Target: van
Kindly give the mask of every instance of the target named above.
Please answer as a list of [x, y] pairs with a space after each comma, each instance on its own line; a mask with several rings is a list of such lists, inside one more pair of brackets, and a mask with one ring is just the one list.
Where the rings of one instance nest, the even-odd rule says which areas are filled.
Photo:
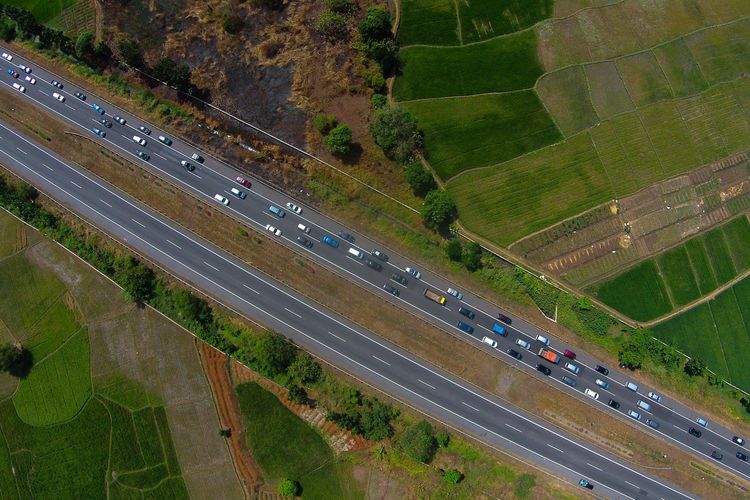
[[245, 199], [246, 198], [246, 194], [238, 189], [233, 187], [230, 191], [231, 191], [231, 193], [241, 199]]
[[544, 336], [540, 335], [536, 335], [536, 340], [547, 346], [551, 345], [549, 339]]
[[362, 252], [359, 250], [350, 247], [348, 251], [348, 255], [350, 256], [361, 260], [364, 256]]
[[497, 342], [494, 340], [486, 336], [485, 335], [482, 339], [482, 342], [494, 348], [498, 347], [497, 346]]
[[492, 332], [502, 336], [507, 336], [507, 332], [504, 327], [496, 323], [494, 323], [492, 327]]
[[638, 388], [638, 385], [632, 382], [628, 382], [625, 387], [634, 392], [636, 392]]
[[651, 408], [651, 405], [648, 403], [642, 400], [638, 400], [637, 402], [637, 406], [645, 411], [650, 412]]
[[307, 234], [311, 233], [310, 232], [310, 228], [309, 227], [301, 223], [297, 225], [297, 228]]

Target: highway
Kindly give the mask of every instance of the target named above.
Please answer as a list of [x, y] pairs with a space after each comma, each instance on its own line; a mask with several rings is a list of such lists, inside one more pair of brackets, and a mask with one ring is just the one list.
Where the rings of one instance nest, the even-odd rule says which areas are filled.
[[[630, 391], [624, 385], [630, 380], [624, 373], [611, 370], [608, 377], [595, 371], [596, 360], [579, 351], [574, 362], [582, 370], [577, 376], [556, 365], [545, 363], [553, 372], [549, 378], [536, 371], [536, 365], [542, 360], [534, 353], [543, 345], [536, 340], [537, 335], [550, 336], [519, 318], [513, 318], [511, 327], [498, 320], [495, 306], [467, 292], [461, 302], [450, 296], [443, 307], [422, 296], [426, 287], [443, 294], [450, 284], [440, 276], [424, 271], [420, 281], [402, 271], [407, 266], [418, 267], [361, 235], [355, 234], [356, 244], [351, 245], [337, 235], [345, 227], [299, 202], [293, 202], [303, 208], [302, 215], [291, 213], [285, 206], [289, 197], [253, 179], [249, 190], [234, 181], [238, 173], [235, 169], [203, 153], [206, 162], [201, 164], [188, 158], [197, 149], [173, 137], [170, 147], [156, 140], [156, 135], [168, 135], [149, 124], [152, 134], [147, 135], [135, 128], [145, 122], [89, 94], [84, 102], [74, 96], [75, 91], [86, 92], [65, 81], [63, 90], [49, 84], [52, 78], [63, 80], [35, 66], [32, 76], [38, 79], [36, 86], [22, 81], [25, 75], [16, 64], [29, 64], [15, 56], [13, 61], [4, 63], [20, 72], [20, 79], [3, 72], [2, 83], [11, 91], [10, 83], [17, 82], [26, 87], [26, 97], [68, 121], [112, 149], [130, 157], [156, 174], [210, 202], [217, 193], [230, 200], [225, 209], [233, 216], [262, 230], [269, 222], [283, 231], [278, 241], [307, 255], [352, 280], [371, 287], [372, 291], [429, 321], [452, 335], [461, 336], [490, 351], [504, 362], [515, 363], [537, 376], [609, 411], [616, 411], [605, 404], [611, 398], [621, 403], [618, 413], [623, 416], [627, 410], [634, 409], [637, 400], [648, 401], [647, 388]], [[719, 448], [726, 454], [722, 465], [748, 478], [747, 464], [735, 458], [735, 451], [743, 449], [731, 441], [732, 433], [713, 424], [703, 431], [703, 439], [687, 435], [687, 428], [694, 425], [698, 415], [674, 401], [663, 400], [661, 404], [650, 400], [651, 411], [640, 411], [642, 418], [636, 424], [703, 456]], [[366, 266], [362, 260], [346, 256], [350, 246], [369, 254], [372, 249], [379, 249], [390, 256], [387, 262], [380, 262], [384, 269], [379, 271]], [[296, 237], [303, 234], [296, 227], [300, 222], [312, 228], [308, 236], [314, 243], [311, 249], [298, 245]], [[102, 117], [90, 107], [95, 101], [107, 110], [104, 118], [114, 123], [110, 129], [97, 123]], [[327, 233], [340, 243], [337, 249], [321, 243], [320, 238]], [[471, 325], [475, 331], [469, 335], [455, 327], [459, 319]], [[497, 322], [510, 333], [506, 338], [489, 332]], [[268, 208], [272, 203], [288, 212], [282, 219], [269, 212]], [[389, 278], [396, 271], [410, 280], [404, 287]], [[564, 385], [561, 378], [564, 373], [578, 380], [575, 389]], [[595, 390], [601, 395], [597, 401], [581, 395], [585, 387]], [[396, 297], [381, 290], [385, 282], [398, 289], [401, 296]], [[485, 334], [498, 342], [497, 350], [480, 343]], [[459, 305], [472, 310], [477, 315], [470, 319], [457, 313]], [[180, 166], [180, 159], [189, 161], [197, 167], [192, 173]], [[532, 345], [532, 352], [516, 345], [516, 339], [525, 339]], [[511, 347], [522, 354], [522, 360], [512, 359], [506, 352]], [[146, 163], [134, 154], [140, 148], [151, 156]], [[232, 187], [242, 190], [248, 197], [242, 200], [231, 194]], [[566, 347], [551, 338], [551, 347], [561, 354]], [[128, 120], [124, 126], [113, 121], [112, 114], [118, 114]], [[146, 146], [139, 146], [132, 139], [133, 134], [148, 140]], [[646, 427], [647, 418], [660, 422], [659, 430]], [[90, 131], [95, 125], [107, 134], [100, 139]], [[51, 97], [54, 91], [66, 96], [65, 103]], [[609, 384], [607, 390], [594, 384], [597, 378]], [[203, 280], [189, 280], [209, 292]], [[371, 359], [382, 366], [389, 366], [378, 357]], [[180, 244], [170, 240], [174, 249], [182, 248]], [[291, 310], [280, 315], [294, 318]], [[324, 355], [338, 364], [338, 358]]]

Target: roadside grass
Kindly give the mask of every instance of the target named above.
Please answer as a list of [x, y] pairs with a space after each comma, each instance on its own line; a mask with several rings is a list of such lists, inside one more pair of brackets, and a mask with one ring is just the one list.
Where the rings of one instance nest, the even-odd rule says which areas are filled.
[[403, 104], [415, 117], [424, 133], [424, 140], [431, 166], [442, 179], [447, 180], [467, 168], [491, 165], [507, 160], [555, 142], [562, 137], [539, 100], [535, 92], [528, 90], [504, 94], [484, 95], [463, 98], [437, 99], [408, 102]]
[[402, 60], [402, 75], [396, 78], [393, 93], [397, 100], [402, 101], [439, 97], [449, 97], [494, 92], [504, 92], [532, 88], [536, 80], [543, 72], [537, 60], [536, 49], [537, 42], [535, 33], [530, 30], [480, 43], [459, 47], [436, 47], [414, 46], [402, 48], [399, 53]]
[[599, 119], [589, 96], [589, 89], [583, 67], [579, 66], [573, 66], [565, 69], [544, 75], [535, 85], [540, 98], [566, 137], [572, 135], [596, 124]]
[[660, 255], [655, 259], [660, 269], [666, 287], [670, 292], [675, 307], [682, 306], [700, 297], [700, 292], [692, 270], [685, 245], [681, 245]]
[[400, 3], [400, 21], [398, 31], [398, 37], [402, 47], [416, 44], [435, 45], [459, 45], [458, 30], [458, 21], [456, 13], [456, 3], [452, 0], [405, 0]]
[[471, 43], [514, 32], [527, 28], [551, 16], [553, 8], [553, 0], [474, 0], [470, 2], [458, 2], [463, 44]]
[[235, 387], [241, 412], [244, 420], [248, 445], [267, 478], [272, 481], [279, 481], [285, 478], [290, 478], [301, 482], [304, 496], [312, 498], [346, 498], [342, 485], [342, 479], [339, 474], [346, 471], [335, 466], [336, 459], [332, 450], [318, 432], [286, 408], [275, 396], [253, 381]]
[[40, 23], [46, 23], [50, 21], [60, 14], [64, 9], [76, 3], [77, 0], [3, 0], [2, 4], [23, 8], [30, 11]]

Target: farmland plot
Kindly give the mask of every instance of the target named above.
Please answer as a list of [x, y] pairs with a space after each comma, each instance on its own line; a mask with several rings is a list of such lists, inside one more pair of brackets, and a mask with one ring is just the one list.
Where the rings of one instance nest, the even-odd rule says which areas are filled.
[[433, 45], [459, 45], [458, 30], [458, 23], [455, 4], [453, 0], [402, 0], [400, 13], [401, 17], [399, 25], [398, 36], [402, 46], [418, 44]]

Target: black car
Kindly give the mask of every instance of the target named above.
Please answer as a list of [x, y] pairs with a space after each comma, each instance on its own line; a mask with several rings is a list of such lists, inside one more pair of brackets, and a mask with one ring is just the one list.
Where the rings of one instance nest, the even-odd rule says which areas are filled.
[[338, 234], [341, 238], [351, 243], [353, 243], [355, 242], [355, 238], [351, 235], [348, 233], [341, 231]]
[[658, 429], [660, 426], [660, 424], [656, 421], [652, 419], [647, 419], [646, 422], [646, 424], [655, 429]]
[[108, 120], [104, 119], [100, 119], [99, 122], [107, 128], [111, 128], [113, 123]]
[[150, 135], [151, 133], [151, 129], [142, 125], [137, 128], [146, 135]]
[[620, 403], [615, 400], [611, 399], [609, 399], [608, 404], [611, 407], [615, 409], [619, 409], [620, 407]]
[[55, 80], [51, 80], [51, 84], [59, 89], [63, 89], [63, 84]]
[[463, 315], [470, 319], [474, 319], [475, 317], [475, 313], [471, 310], [463, 307], [459, 307], [458, 312]]
[[149, 161], [150, 157], [148, 154], [143, 151], [139, 150], [137, 150], [136, 153], [139, 157], [145, 161]]
[[548, 376], [551, 374], [551, 369], [546, 366], [542, 364], [537, 364], [536, 369], [542, 373]]
[[87, 100], [86, 99], [86, 95], [78, 91], [74, 93], [75, 97], [83, 101]]
[[313, 242], [307, 238], [303, 236], [298, 236], [297, 238], [297, 242], [303, 246], [310, 248], [312, 248], [313, 244]]
[[392, 280], [397, 282], [404, 286], [407, 286], [408, 282], [407, 278], [397, 273], [393, 273], [391, 277]]
[[596, 365], [596, 366], [595, 370], [600, 373], [606, 376], [609, 374], [609, 370], [606, 368], [600, 365]]
[[375, 261], [371, 259], [365, 259], [365, 264], [369, 267], [377, 271], [382, 271], [382, 265]]
[[592, 490], [593, 490], [594, 486], [593, 484], [586, 480], [585, 479], [581, 479], [580, 481], [579, 479], [579, 485], [587, 489]]
[[572, 378], [567, 376], [563, 376], [562, 379], [563, 382], [572, 387], [575, 387], [577, 384], [576, 380]]
[[748, 456], [745, 454], [741, 452], [737, 452], [736, 455], [737, 458], [744, 461], [748, 461]]
[[517, 351], [513, 349], [509, 349], [505, 352], [513, 357], [519, 360], [521, 360], [522, 359], [522, 355]]
[[400, 295], [400, 291], [394, 287], [388, 284], [383, 284], [383, 289], [389, 293], [397, 297]]
[[511, 324], [512, 322], [511, 318], [505, 315], [500, 313], [499, 315], [498, 313], [498, 319], [503, 322], [507, 324]]
[[389, 258], [388, 255], [384, 254], [384, 253], [378, 250], [372, 250], [371, 254], [377, 258], [384, 262], [387, 262]]
[[721, 461], [723, 458], [723, 454], [719, 451], [715, 450], [711, 452], [711, 457], [718, 461]]
[[697, 438], [700, 438], [702, 434], [703, 433], [699, 430], [694, 428], [695, 427], [690, 427], [688, 431], [689, 433]]

